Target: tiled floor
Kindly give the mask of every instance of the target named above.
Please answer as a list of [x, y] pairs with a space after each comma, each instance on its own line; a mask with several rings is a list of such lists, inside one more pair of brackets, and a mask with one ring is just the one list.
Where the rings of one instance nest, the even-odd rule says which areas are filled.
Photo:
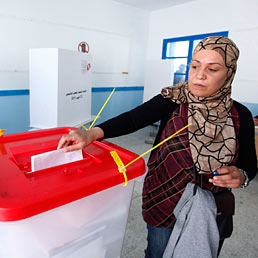
[[[236, 201], [236, 214], [234, 217], [234, 231], [230, 239], [226, 240], [221, 252], [220, 258], [258, 258], [258, 176], [249, 184], [251, 185], [247, 188], [234, 190]], [[142, 179], [139, 179], [136, 183], [134, 193], [130, 210], [124, 243], [121, 258], [144, 258], [144, 250], [146, 246], [146, 236], [147, 234], [146, 225], [141, 216], [141, 201]], [[138, 154], [142, 154], [143, 153], [153, 146], [145, 143], [145, 140], [149, 138], [149, 132], [153, 132], [154, 129], [150, 126], [135, 133], [129, 135], [111, 139], [108, 140]], [[148, 155], [143, 158], [147, 161]]]

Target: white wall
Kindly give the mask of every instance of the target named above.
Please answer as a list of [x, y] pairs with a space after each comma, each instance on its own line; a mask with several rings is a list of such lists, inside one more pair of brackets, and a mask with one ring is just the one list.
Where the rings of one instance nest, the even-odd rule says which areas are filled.
[[[90, 52], [93, 58], [93, 86], [142, 86], [144, 83], [144, 63], [147, 38], [149, 13], [142, 10], [117, 3], [110, 0], [76, 0], [70, 1], [52, 0], [8, 0], [10, 1], [0, 0], [0, 33], [1, 37], [0, 44], [0, 90], [25, 89], [29, 88], [28, 70], [29, 64], [29, 48], [60, 48], [73, 50], [77, 51], [78, 44], [82, 41], [88, 42], [90, 46]], [[128, 74], [122, 74], [122, 72], [128, 72]]]
[[[219, 0], [215, 1], [197, 0], [196, 1], [153, 12], [150, 14], [149, 38], [148, 45], [147, 60], [156, 60], [161, 59], [163, 39], [222, 31], [229, 31], [229, 36], [236, 43], [240, 50], [240, 55], [237, 74], [233, 84], [233, 90], [232, 97], [242, 102], [258, 103], [258, 80], [257, 76], [258, 68], [257, 69], [258, 48], [257, 44], [258, 40], [258, 21], [257, 17], [258, 9], [258, 0]], [[149, 93], [157, 90], [150, 88], [145, 84], [145, 91]]]

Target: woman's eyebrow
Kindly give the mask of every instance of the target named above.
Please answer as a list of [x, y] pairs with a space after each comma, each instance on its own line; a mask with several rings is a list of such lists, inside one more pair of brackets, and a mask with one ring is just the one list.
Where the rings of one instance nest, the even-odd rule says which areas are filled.
[[[215, 62], [211, 62], [209, 63], [208, 64], [208, 65], [212, 65], [217, 64], [221, 66], [224, 66], [220, 63]], [[194, 59], [192, 59], [192, 62], [195, 62], [193, 61], [200, 63], [201, 63], [201, 61]]]

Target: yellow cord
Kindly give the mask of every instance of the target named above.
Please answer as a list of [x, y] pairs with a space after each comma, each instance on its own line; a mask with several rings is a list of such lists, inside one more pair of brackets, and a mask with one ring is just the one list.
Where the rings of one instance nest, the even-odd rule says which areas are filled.
[[7, 129], [0, 129], [0, 137], [3, 135], [6, 130]]
[[87, 131], [88, 130], [84, 125], [80, 123], [81, 126]]
[[102, 107], [94, 120], [90, 126], [89, 129], [91, 129], [94, 124], [101, 113], [104, 108], [111, 97], [114, 92], [116, 88], [115, 87], [111, 93]]
[[111, 151], [110, 153], [118, 167], [119, 172], [122, 173], [123, 173], [123, 174], [125, 181], [124, 186], [126, 186], [128, 182], [126, 172], [126, 170], [123, 163], [118, 154], [116, 151]]
[[182, 131], [191, 125], [191, 123], [186, 126], [182, 128], [176, 132], [172, 135], [167, 138], [155, 146], [153, 147], [152, 148], [141, 155], [137, 157], [137, 158], [130, 162], [126, 165], [123, 167], [125, 168], [127, 167], [142, 157], [153, 150], [161, 145], [172, 138], [180, 132]]
[[127, 184], [127, 182], [126, 167], [127, 167], [145, 155], [161, 145], [172, 138], [180, 132], [182, 131], [191, 125], [191, 123], [190, 123], [176, 132], [172, 135], [168, 137], [158, 144], [153, 147], [152, 148], [141, 155], [137, 157], [137, 158], [130, 162], [126, 165], [124, 165], [122, 161], [118, 155], [116, 151], [111, 151], [110, 153], [118, 167], [119, 172], [124, 174], [125, 182], [124, 186], [128, 185]]

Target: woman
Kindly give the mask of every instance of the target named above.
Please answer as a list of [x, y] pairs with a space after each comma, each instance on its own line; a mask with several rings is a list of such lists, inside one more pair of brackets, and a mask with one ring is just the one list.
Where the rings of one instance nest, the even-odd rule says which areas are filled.
[[[189, 71], [189, 80], [174, 86], [164, 88], [160, 94], [137, 108], [105, 122], [87, 132], [79, 130], [73, 131], [68, 135], [63, 136], [60, 141], [58, 147], [66, 147], [68, 151], [83, 148], [94, 140], [119, 136], [130, 133], [160, 120], [161, 124], [154, 145], [163, 140], [191, 122], [189, 127], [151, 153], [148, 165], [148, 172], [144, 182], [143, 193], [143, 216], [148, 228], [148, 244], [146, 252], [146, 258], [161, 258], [175, 222], [173, 211], [183, 192], [188, 182], [194, 182], [194, 170], [203, 175], [203, 188], [215, 192], [225, 191], [229, 188], [238, 188], [246, 185], [256, 174], [257, 168], [254, 141], [254, 128], [252, 116], [248, 109], [239, 103], [231, 99], [231, 86], [236, 70], [236, 65], [239, 53], [238, 48], [229, 38], [214, 36], [202, 40], [195, 49]], [[220, 175], [212, 176], [214, 171]]]

